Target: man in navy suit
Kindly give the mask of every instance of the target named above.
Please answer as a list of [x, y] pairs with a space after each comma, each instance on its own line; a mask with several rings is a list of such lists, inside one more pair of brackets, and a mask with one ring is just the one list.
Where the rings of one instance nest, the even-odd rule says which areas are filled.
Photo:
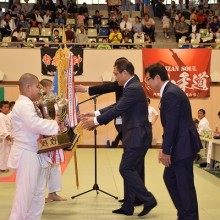
[[193, 166], [193, 162], [196, 155], [200, 150], [202, 146], [198, 133], [193, 122], [191, 108], [189, 100], [185, 93], [180, 88], [169, 81], [168, 74], [164, 66], [159, 63], [151, 65], [145, 69], [146, 78], [146, 82], [154, 92], [160, 93], [161, 100], [160, 105], [160, 110], [161, 122], [164, 130], [163, 137], [162, 150], [159, 155], [159, 161], [165, 166], [164, 175], [163, 177], [170, 196], [177, 210], [178, 220], [199, 220], [197, 198], [194, 183]]
[[[118, 84], [117, 80], [113, 82], [110, 82], [99, 85], [94, 86], [90, 86], [76, 85], [75, 88], [76, 92], [83, 92], [81, 93], [87, 92], [90, 96], [94, 95], [103, 94], [114, 92], [115, 92], [116, 100], [116, 104], [122, 96], [123, 94], [123, 86]], [[114, 142], [119, 141], [118, 139], [120, 139], [122, 142], [122, 123], [118, 124], [117, 122], [116, 124], [117, 119], [116, 117], [115, 124], [116, 129], [118, 132], [118, 134]], [[143, 160], [143, 164], [139, 166], [139, 173], [142, 180], [145, 184], [145, 165]], [[142, 205], [142, 202], [140, 201], [136, 198], [135, 201], [134, 206]], [[124, 59], [127, 60], [127, 58], [123, 57], [121, 57], [116, 60], [116, 61]], [[137, 75], [135, 74], [134, 76], [140, 81]], [[118, 201], [120, 202], [124, 202], [124, 199], [122, 199]], [[121, 116], [117, 117], [120, 118], [121, 118]]]
[[124, 180], [125, 190], [125, 198], [121, 208], [113, 211], [116, 214], [133, 215], [134, 207], [134, 201], [136, 196], [144, 205], [144, 209], [138, 216], [143, 216], [150, 212], [157, 204], [156, 200], [152, 194], [146, 188], [138, 172], [140, 165], [142, 165], [147, 151], [150, 145], [151, 131], [149, 122], [146, 113], [148, 112], [147, 105], [147, 99], [145, 93], [139, 80], [134, 77], [134, 65], [128, 61], [124, 59], [122, 60], [116, 60], [113, 72], [118, 83], [124, 87], [123, 94], [117, 103], [99, 111], [94, 113], [96, 117], [87, 117], [90, 116], [94, 116], [94, 114], [86, 114], [81, 116], [83, 128], [89, 130], [93, 129], [96, 126], [106, 124], [120, 115], [122, 116], [122, 129], [123, 137], [122, 141], [124, 149], [120, 166], [120, 172]]

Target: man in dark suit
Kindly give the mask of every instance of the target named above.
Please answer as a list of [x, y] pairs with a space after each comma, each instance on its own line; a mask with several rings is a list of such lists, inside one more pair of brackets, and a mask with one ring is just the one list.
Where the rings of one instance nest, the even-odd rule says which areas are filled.
[[[90, 96], [94, 95], [103, 94], [114, 92], [115, 92], [116, 100], [116, 104], [122, 96], [123, 92], [123, 86], [118, 84], [117, 80], [113, 82], [110, 82], [95, 86], [89, 86], [77, 85], [75, 86], [76, 92], [87, 92]], [[116, 118], [115, 122], [115, 126], [117, 131], [118, 131], [118, 135], [116, 137], [114, 142], [118, 141], [116, 142], [117, 146], [120, 139], [122, 142], [122, 123], [118, 124]], [[144, 160], [142, 165], [140, 165], [138, 172], [143, 182], [145, 183], [145, 169]], [[134, 205], [137, 206], [142, 204], [142, 202], [136, 198], [135, 201]], [[124, 59], [127, 60], [125, 57], [121, 57], [116, 60], [116, 61]], [[140, 81], [137, 75], [135, 74], [134, 76]], [[120, 202], [124, 202], [124, 199], [122, 199], [118, 201]], [[121, 116], [117, 117], [120, 118], [121, 118]]]
[[156, 200], [152, 194], [146, 188], [138, 172], [139, 167], [143, 164], [144, 158], [150, 145], [149, 139], [152, 135], [148, 119], [146, 116], [147, 108], [147, 98], [139, 80], [134, 77], [134, 66], [128, 60], [117, 60], [115, 64], [113, 72], [118, 83], [120, 85], [124, 87], [123, 94], [119, 101], [115, 104], [99, 111], [100, 112], [94, 112], [96, 117], [88, 117], [94, 114], [88, 114], [82, 115], [82, 125], [84, 129], [91, 130], [96, 126], [106, 124], [120, 115], [122, 116], [122, 129], [123, 137], [122, 141], [124, 149], [120, 166], [120, 172], [124, 180], [125, 188], [125, 195], [124, 202], [121, 208], [113, 211], [116, 214], [133, 215], [134, 207], [134, 201], [136, 196], [144, 205], [144, 209], [138, 216], [143, 216], [150, 212], [157, 204]]
[[146, 82], [154, 92], [159, 92], [161, 97], [160, 110], [161, 122], [164, 130], [163, 137], [162, 150], [159, 155], [159, 161], [165, 166], [164, 175], [164, 180], [171, 198], [177, 210], [178, 220], [199, 220], [198, 212], [198, 208], [196, 192], [194, 184], [193, 166], [193, 162], [196, 155], [200, 150], [202, 146], [198, 133], [193, 122], [191, 108], [189, 100], [185, 93], [180, 88], [169, 81], [168, 74], [164, 66], [159, 63], [150, 65], [145, 71], [146, 77]]

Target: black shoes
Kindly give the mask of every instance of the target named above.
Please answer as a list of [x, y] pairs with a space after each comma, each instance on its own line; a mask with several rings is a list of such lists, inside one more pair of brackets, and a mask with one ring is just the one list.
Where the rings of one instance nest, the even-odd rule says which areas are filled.
[[[139, 206], [144, 204], [139, 200], [135, 200], [134, 205], [135, 206]], [[124, 203], [124, 199], [120, 199], [122, 200], [118, 200], [118, 202], [123, 203]]]
[[153, 208], [157, 206], [157, 201], [155, 200], [150, 206], [148, 203], [144, 204], [144, 206], [143, 211], [138, 214], [139, 217], [143, 216], [149, 213]]
[[132, 213], [124, 211], [121, 207], [120, 209], [113, 210], [112, 213], [117, 214], [121, 214], [129, 216], [132, 216], [134, 214]]

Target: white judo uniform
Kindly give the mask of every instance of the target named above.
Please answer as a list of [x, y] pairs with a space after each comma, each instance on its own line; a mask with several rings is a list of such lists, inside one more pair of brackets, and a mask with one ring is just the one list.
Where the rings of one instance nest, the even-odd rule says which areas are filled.
[[27, 96], [20, 95], [13, 108], [11, 117], [13, 130], [12, 133], [14, 140], [10, 153], [8, 161], [8, 167], [16, 169], [16, 190], [12, 209], [9, 220], [37, 220], [41, 219], [45, 201], [44, 196], [46, 185], [46, 177], [48, 169], [47, 166], [47, 162], [43, 156], [45, 155], [37, 154], [38, 148], [38, 141], [40, 134], [45, 135], [56, 135], [58, 132], [58, 125], [56, 121], [44, 119], [38, 116], [33, 103]]
[[5, 170], [9, 167], [7, 167], [7, 162], [9, 154], [11, 147], [11, 142], [5, 139], [7, 136], [11, 136], [11, 127], [10, 116], [4, 114], [0, 112], [0, 170]]

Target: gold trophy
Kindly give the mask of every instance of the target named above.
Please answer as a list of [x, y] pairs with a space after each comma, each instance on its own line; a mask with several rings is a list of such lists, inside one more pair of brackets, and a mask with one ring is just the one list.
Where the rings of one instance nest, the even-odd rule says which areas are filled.
[[67, 112], [68, 106], [68, 100], [62, 97], [59, 97], [54, 94], [50, 92], [50, 93], [46, 95], [42, 95], [41, 98], [38, 103], [38, 109], [37, 111], [40, 116], [46, 119], [53, 120], [54, 120], [56, 116], [58, 117], [59, 129], [58, 135], [52, 136], [43, 136], [43, 138], [39, 140], [38, 146], [39, 148], [38, 153], [41, 153], [50, 151], [55, 150], [61, 148], [70, 148], [71, 150], [71, 146], [76, 142], [76, 138], [78, 139], [77, 135], [73, 132], [72, 128], [68, 127], [68, 116]]

